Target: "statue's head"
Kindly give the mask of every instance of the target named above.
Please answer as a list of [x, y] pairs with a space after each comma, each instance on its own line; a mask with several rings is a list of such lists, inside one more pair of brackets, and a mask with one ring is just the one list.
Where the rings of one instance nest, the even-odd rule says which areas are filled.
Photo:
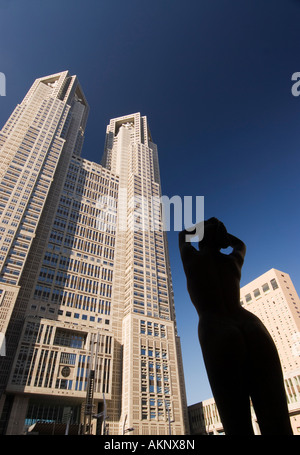
[[226, 248], [229, 246], [228, 236], [227, 235], [227, 231], [223, 223], [216, 218], [210, 218], [204, 222], [204, 235], [203, 239], [199, 243], [199, 247], [206, 245], [218, 249], [218, 250]]

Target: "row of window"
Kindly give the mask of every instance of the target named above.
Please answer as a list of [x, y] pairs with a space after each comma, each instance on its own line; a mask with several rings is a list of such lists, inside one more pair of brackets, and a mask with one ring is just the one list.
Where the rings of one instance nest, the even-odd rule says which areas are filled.
[[[42, 268], [38, 281], [40, 283], [46, 282], [51, 286], [53, 282], [57, 286], [61, 286], [65, 288], [74, 289], [88, 293], [105, 297], [111, 297], [112, 291], [112, 285], [107, 283], [93, 280], [75, 275], [68, 274], [65, 272], [57, 271], [56, 276], [54, 270]], [[35, 298], [41, 298], [47, 300], [50, 298], [51, 288], [47, 286], [43, 286], [38, 284], [35, 289], [34, 294]], [[55, 275], [55, 282], [54, 279], [54, 274]]]
[[[270, 290], [270, 288], [269, 283], [264, 283], [261, 288], [264, 294], [267, 294]], [[261, 290], [258, 288], [257, 288], [253, 291], [253, 295], [255, 299], [257, 299], [261, 297]], [[278, 286], [276, 279], [272, 279], [271, 281], [270, 279], [270, 284], [273, 290], [275, 290], [279, 287]], [[246, 303], [250, 303], [252, 301], [252, 297], [251, 293], [249, 293], [245, 295], [245, 301]], [[241, 304], [243, 304], [243, 300], [241, 300]]]
[[157, 358], [167, 359], [167, 351], [164, 349], [161, 350], [156, 348], [151, 348], [150, 346], [147, 350], [145, 346], [141, 346], [141, 350], [140, 352], [142, 356], [146, 356], [150, 358], [154, 358], [159, 359]]
[[63, 235], [60, 231], [52, 230], [50, 237], [50, 242], [48, 245], [48, 249], [52, 250], [55, 249], [60, 250], [60, 246], [79, 250], [93, 255], [102, 256], [107, 259], [114, 260], [114, 248], [110, 248], [98, 243], [94, 243], [86, 240], [69, 234]]
[[[100, 279], [104, 281], [112, 282], [113, 275], [113, 271], [104, 267], [96, 266], [93, 264], [88, 264], [75, 259], [65, 258], [61, 257], [60, 263], [60, 267], [67, 270], [68, 272], [72, 271], [86, 276]], [[38, 277], [39, 282], [45, 282], [58, 284], [67, 287], [70, 279], [70, 274], [66, 272], [49, 268], [43, 266], [40, 271], [39, 278]], [[87, 278], [86, 277], [87, 282], [92, 281]], [[80, 281], [78, 285], [80, 289]], [[83, 276], [81, 280], [84, 280]], [[22, 262], [19, 263], [22, 265]], [[84, 282], [81, 283], [84, 285]]]
[[[82, 163], [86, 161], [79, 158], [78, 161], [72, 159], [69, 168], [70, 173], [77, 174], [79, 170], [79, 180], [83, 176], [85, 180], [91, 179], [108, 187], [109, 185], [116, 190], [118, 187], [118, 178], [113, 176], [106, 177], [105, 174], [108, 170], [101, 168], [96, 170], [95, 168], [87, 169], [82, 167]], [[90, 165], [90, 161], [87, 161], [87, 164]]]
[[[69, 306], [70, 307], [108, 314], [110, 313], [110, 300], [98, 298], [89, 294], [82, 294], [77, 292], [69, 291], [62, 289], [51, 289], [50, 287], [46, 286], [37, 285], [35, 289], [34, 296], [35, 299], [38, 300], [50, 301], [57, 304]], [[100, 283], [99, 289], [101, 294], [106, 297], [111, 297], [112, 286], [104, 283]]]
[[[110, 324], [110, 320], [108, 319], [104, 319], [101, 317], [94, 316], [87, 314], [78, 313], [69, 311], [65, 311], [60, 309], [57, 310], [56, 308], [43, 306], [43, 305], [39, 306], [32, 304], [30, 308], [33, 311], [39, 310], [41, 312], [45, 312], [47, 311], [52, 314], [56, 313], [60, 316], [71, 317], [75, 319], [80, 319], [84, 321], [96, 322], [102, 324], [103, 322], [106, 326]], [[107, 313], [108, 314], [110, 313], [110, 309]]]
[[166, 400], [150, 398], [151, 399], [142, 398], [141, 402], [142, 412], [142, 420], [166, 420], [168, 409], [170, 412], [170, 419], [172, 419], [172, 412], [170, 400]]
[[[100, 232], [85, 225], [81, 225], [81, 215], [79, 212], [69, 211], [63, 208], [63, 213], [60, 213], [61, 209], [61, 206], [59, 206], [57, 212], [62, 215], [63, 214], [66, 218], [61, 217], [57, 216], [54, 221], [53, 226], [56, 231], [66, 231], [67, 234], [73, 234], [88, 240], [93, 240], [94, 242], [98, 242], [108, 246], [115, 246], [115, 237], [107, 233]], [[99, 223], [98, 217], [95, 221], [95, 227], [98, 227]], [[70, 219], [68, 223], [67, 218], [70, 214]], [[104, 222], [108, 222], [107, 220]]]
[[141, 319], [140, 324], [140, 333], [142, 334], [146, 334], [150, 336], [165, 338], [166, 336], [166, 329], [165, 325], [160, 324], [151, 322], [147, 322]]
[[[141, 361], [141, 393], [153, 393], [169, 395], [170, 389], [168, 367], [166, 360], [162, 360], [162, 364], [160, 357], [157, 356], [154, 361], [153, 355], [149, 358], [148, 362], [144, 356]], [[162, 349], [162, 356], [163, 358], [164, 351]]]

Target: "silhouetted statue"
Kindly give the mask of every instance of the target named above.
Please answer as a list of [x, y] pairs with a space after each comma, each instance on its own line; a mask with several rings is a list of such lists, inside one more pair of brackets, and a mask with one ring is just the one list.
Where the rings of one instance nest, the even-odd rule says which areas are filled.
[[[226, 435], [253, 435], [250, 406], [251, 399], [262, 435], [289, 435], [293, 434], [289, 418], [281, 366], [274, 342], [260, 319], [242, 307], [240, 303], [240, 285], [241, 271], [247, 246], [240, 240], [228, 233], [223, 223], [214, 217], [204, 222], [204, 239], [199, 241], [199, 251], [186, 239], [186, 235], [190, 235], [191, 231], [182, 231], [179, 235], [179, 244], [181, 256], [187, 280], [187, 288], [191, 299], [199, 315], [198, 335], [208, 376], [212, 391]], [[227, 255], [219, 250], [232, 246], [232, 252]]]

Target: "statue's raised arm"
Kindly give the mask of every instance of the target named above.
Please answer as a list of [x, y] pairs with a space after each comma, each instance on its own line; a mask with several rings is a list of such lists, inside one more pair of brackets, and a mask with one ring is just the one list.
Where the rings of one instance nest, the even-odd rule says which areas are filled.
[[[184, 230], [179, 235], [179, 249], [187, 281], [187, 289], [199, 316], [198, 335], [209, 380], [226, 435], [249, 435], [253, 434], [250, 406], [250, 398], [254, 407], [261, 433], [266, 435], [292, 434], [280, 361], [273, 339], [259, 318], [240, 305], [240, 286], [241, 272], [246, 252], [246, 247], [243, 241], [228, 232], [223, 223], [215, 217], [204, 222], [204, 237], [199, 241], [197, 250], [190, 242], [191, 230]], [[233, 248], [231, 253], [220, 252], [229, 247]]]

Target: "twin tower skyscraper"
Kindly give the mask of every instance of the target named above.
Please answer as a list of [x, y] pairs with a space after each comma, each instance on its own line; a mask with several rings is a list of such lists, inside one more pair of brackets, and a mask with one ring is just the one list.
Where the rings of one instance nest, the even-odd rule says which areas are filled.
[[[145, 208], [142, 200], [159, 200], [161, 190], [157, 148], [153, 142], [146, 118], [138, 113], [113, 119], [107, 127], [105, 148], [101, 165], [80, 157], [89, 107], [77, 78], [66, 71], [36, 79], [21, 103], [16, 107], [0, 133], [0, 327], [2, 346], [0, 361], [0, 434], [21, 434], [27, 431], [52, 434], [65, 428], [78, 434], [120, 434], [159, 435], [188, 433], [188, 419], [180, 341], [177, 332], [167, 240], [162, 223], [161, 206], [153, 203]], [[145, 229], [146, 219], [155, 216], [156, 229]]]

